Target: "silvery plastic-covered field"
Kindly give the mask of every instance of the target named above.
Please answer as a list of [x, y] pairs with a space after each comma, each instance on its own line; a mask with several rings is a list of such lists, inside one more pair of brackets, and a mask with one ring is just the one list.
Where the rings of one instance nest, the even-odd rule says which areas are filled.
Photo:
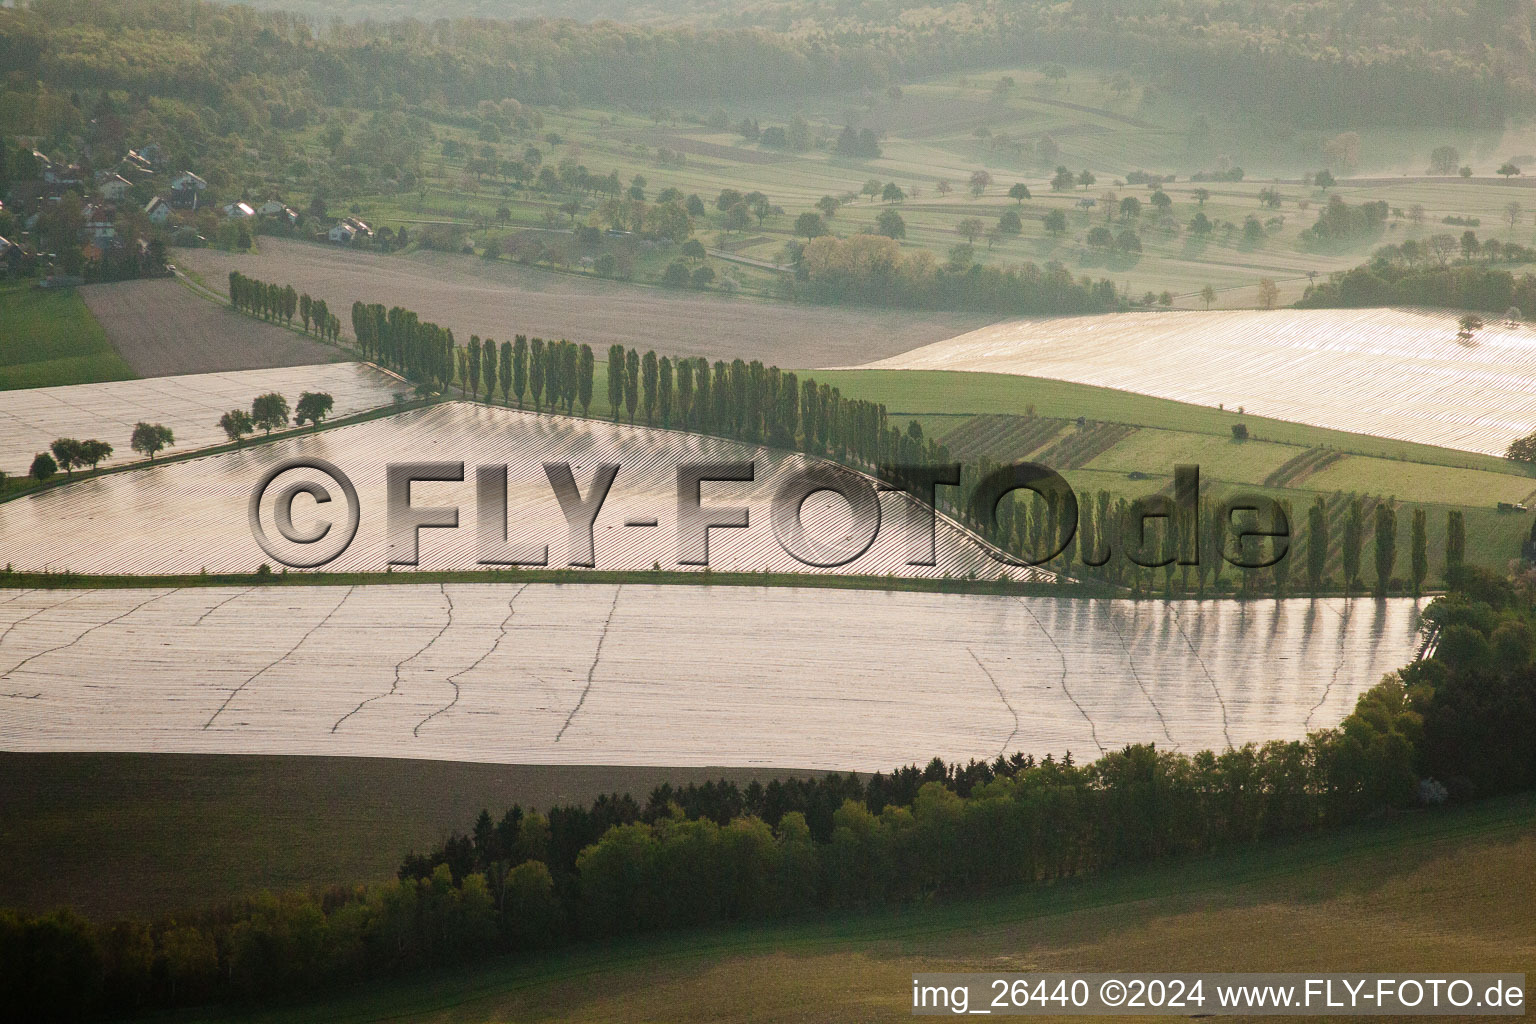
[[391, 404], [394, 392], [408, 390], [404, 384], [373, 367], [358, 363], [336, 363], [143, 379], [4, 392], [0, 402], [0, 469], [16, 474], [26, 473], [34, 456], [60, 437], [95, 438], [113, 445], [115, 451], [107, 466], [140, 458], [128, 444], [135, 423], [146, 421], [171, 427], [177, 442], [166, 454], [226, 442], [217, 419], [232, 408], [248, 409], [255, 396], [274, 391], [285, 395], [292, 409], [302, 391], [324, 391], [334, 397], [333, 419]]
[[873, 770], [936, 756], [961, 760], [1017, 751], [1091, 756], [1136, 740], [1185, 751], [1302, 735], [1338, 722], [1364, 688], [1413, 657], [1418, 614], [1413, 601], [1141, 602], [716, 586], [453, 584], [0, 592], [0, 748], [17, 751], [99, 750], [372, 755], [516, 763], [771, 766]]
[[1491, 321], [1467, 343], [1458, 339], [1457, 315], [1444, 312], [1374, 309], [1143, 313], [1023, 320], [1001, 323], [868, 364], [866, 368], [983, 371], [1066, 380], [1210, 406], [1241, 407], [1255, 415], [1478, 452], [1502, 454], [1511, 441], [1536, 429], [1536, 329]]
[[[823, 490], [803, 503], [804, 542], [791, 545], [820, 564], [811, 565], [788, 554], [768, 513], [776, 491], [791, 473], [810, 464], [802, 456], [686, 433], [532, 414], [454, 401], [381, 419], [200, 458], [80, 481], [0, 504], [0, 552], [16, 570], [141, 575], [210, 572], [251, 572], [264, 563], [281, 567], [257, 542], [248, 518], [248, 502], [267, 469], [295, 456], [324, 458], [356, 482], [361, 522], [355, 538], [326, 570], [384, 572], [390, 560], [386, 490], [386, 465], [419, 461], [464, 462], [464, 481], [416, 483], [411, 489], [413, 507], [458, 507], [458, 528], [420, 530], [419, 564], [422, 569], [474, 570], [486, 552], [482, 525], [525, 565], [546, 547], [549, 566], [565, 567], [575, 551], [544, 462], [567, 462], [583, 497], [591, 498], [595, 468], [604, 463], [620, 467], [592, 531], [596, 569], [702, 569], [681, 563], [678, 541], [678, 466], [688, 463], [752, 461], [755, 480], [703, 484], [700, 500], [707, 507], [748, 507], [748, 527], [709, 531], [709, 568], [720, 571], [831, 572], [842, 574], [1054, 579], [1047, 571], [1004, 565], [990, 557], [972, 534], [941, 518], [937, 528], [934, 566], [912, 566], [915, 501], [897, 492], [880, 495], [880, 524], [862, 554], [840, 565], [832, 565], [866, 541], [843, 498]], [[341, 537], [343, 500], [339, 488], [314, 471], [292, 470], [276, 477], [260, 509], [264, 532], [286, 555], [302, 557], [312, 550], [283, 541], [273, 519], [278, 494], [294, 481], [320, 481], [335, 500], [323, 506], [302, 495], [292, 504], [294, 529], [307, 533], [319, 528], [321, 514], [336, 527], [314, 552]], [[505, 537], [496, 511], [481, 514], [477, 467], [507, 465]]]

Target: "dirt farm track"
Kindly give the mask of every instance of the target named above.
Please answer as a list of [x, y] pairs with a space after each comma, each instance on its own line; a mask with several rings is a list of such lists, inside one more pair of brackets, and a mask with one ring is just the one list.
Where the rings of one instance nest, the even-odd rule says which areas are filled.
[[337, 361], [346, 356], [336, 348], [219, 306], [173, 279], [116, 282], [82, 287], [78, 292], [107, 334], [110, 341], [139, 378], [308, 365]]
[[427, 252], [385, 256], [302, 242], [262, 237], [259, 255], [242, 255], [211, 249], [177, 251], [178, 264], [196, 271], [209, 287], [224, 292], [229, 270], [304, 290], [341, 312], [345, 332], [351, 332], [347, 312], [355, 300], [402, 306], [453, 330], [460, 340], [475, 334], [503, 339], [518, 333], [590, 343], [600, 355], [613, 343], [675, 355], [755, 359], [793, 369], [849, 364], [887, 357], [981, 327], [997, 318], [980, 315], [818, 307], [668, 290], [530, 269], [463, 256]]

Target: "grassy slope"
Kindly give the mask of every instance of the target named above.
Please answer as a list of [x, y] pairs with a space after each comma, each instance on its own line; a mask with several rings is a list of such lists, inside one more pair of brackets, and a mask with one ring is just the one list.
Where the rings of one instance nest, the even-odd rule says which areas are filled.
[[1088, 385], [1015, 375], [953, 371], [882, 370], [834, 371], [800, 371], [839, 388], [845, 396], [884, 402], [893, 415], [942, 414], [949, 415], [995, 413], [1023, 415], [1031, 404], [1040, 416], [1120, 422], [1229, 438], [1232, 424], [1246, 422], [1253, 437], [1285, 444], [1334, 447], [1347, 452], [1436, 465], [1456, 466], [1500, 472], [1520, 472], [1517, 468], [1496, 457], [1288, 422]]
[[1525, 797], [1395, 820], [1278, 847], [1123, 872], [1081, 882], [979, 899], [796, 924], [727, 928], [589, 947], [519, 964], [496, 965], [371, 987], [312, 1006], [254, 1016], [271, 1022], [304, 1020], [433, 1022], [662, 1020], [673, 1021], [866, 1021], [905, 1018], [912, 974], [916, 970], [1249, 971], [1536, 971], [1536, 928], [1525, 910], [1536, 898], [1536, 800]]
[[45, 291], [31, 287], [29, 283], [0, 284], [0, 390], [42, 387], [132, 379], [135, 375], [110, 344], [102, 328], [73, 289]]
[[[1404, 505], [1399, 508], [1398, 573], [1406, 576], [1412, 504], [1428, 509], [1431, 575], [1440, 574], [1446, 510], [1457, 507], [1466, 511], [1469, 557], [1499, 570], [1519, 552], [1519, 542], [1530, 526], [1529, 515], [1497, 512], [1497, 503], [1527, 501], [1536, 495], [1536, 475], [1530, 468], [1491, 456], [1302, 425], [1085, 385], [1013, 375], [941, 371], [847, 371], [804, 371], [848, 396], [884, 402], [899, 425], [915, 417], [929, 434], [943, 436], [977, 414], [1025, 415], [1031, 405], [1038, 416], [1136, 424], [1140, 428], [1078, 469], [1063, 473], [1075, 487], [1136, 497], [1166, 487], [1177, 462], [1199, 464], [1203, 482], [1260, 490], [1291, 502], [1297, 517], [1319, 496], [1340, 492], [1396, 497]], [[1290, 458], [1320, 446], [1349, 454], [1326, 468], [1285, 488], [1261, 488], [1266, 477]], [[1231, 426], [1240, 421], [1247, 425], [1252, 439], [1242, 444], [1231, 440]], [[1149, 475], [1147, 480], [1128, 481], [1131, 470]]]

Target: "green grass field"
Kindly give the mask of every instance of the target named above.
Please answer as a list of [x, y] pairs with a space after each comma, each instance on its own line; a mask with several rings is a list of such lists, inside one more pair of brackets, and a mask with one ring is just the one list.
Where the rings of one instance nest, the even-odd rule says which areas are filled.
[[992, 896], [790, 924], [723, 928], [578, 948], [557, 954], [370, 986], [313, 1004], [257, 1014], [208, 1015], [209, 1020], [364, 1022], [629, 1021], [885, 1021], [908, 1016], [912, 973], [919, 971], [1536, 971], [1536, 931], [1527, 909], [1536, 901], [1536, 799], [1527, 796], [1431, 813], [1417, 813], [1303, 841]]
[[104, 331], [74, 289], [39, 290], [26, 283], [0, 284], [0, 390], [66, 385], [130, 379], [135, 376], [109, 342]]
[[[1520, 541], [1530, 527], [1529, 515], [1498, 510], [1498, 504], [1536, 501], [1536, 474], [1531, 467], [1491, 456], [1308, 426], [1073, 383], [1011, 375], [939, 371], [801, 371], [839, 388], [845, 396], [884, 402], [897, 426], [916, 418], [928, 436], [955, 437], [977, 416], [1012, 416], [1021, 431], [1029, 414], [1058, 421], [1049, 441], [1035, 448], [961, 452], [968, 459], [984, 453], [994, 460], [1034, 458], [1060, 471], [1079, 492], [1103, 490], [1132, 499], [1169, 486], [1175, 464], [1198, 464], [1203, 483], [1225, 490], [1258, 491], [1290, 503], [1299, 521], [1314, 500], [1352, 494], [1398, 500], [1398, 574], [1406, 576], [1408, 529], [1415, 506], [1427, 509], [1431, 576], [1441, 573], [1446, 513], [1456, 507], [1466, 512], [1468, 558], [1500, 571], [1519, 553]], [[1080, 463], [1067, 465], [1054, 458], [1060, 441], [1074, 437], [1079, 415], [1090, 421], [1133, 425], [1133, 431]], [[1337, 456], [1317, 470], [1272, 480], [1290, 461], [1309, 454]], [[1230, 428], [1240, 421], [1249, 428], [1249, 441], [1234, 441]]]

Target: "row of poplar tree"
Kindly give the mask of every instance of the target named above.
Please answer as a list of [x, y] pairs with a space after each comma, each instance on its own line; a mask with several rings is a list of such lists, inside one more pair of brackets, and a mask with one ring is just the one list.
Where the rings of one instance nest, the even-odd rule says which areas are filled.
[[[891, 424], [884, 404], [843, 397], [837, 388], [755, 361], [662, 356], [614, 344], [607, 351], [606, 398], [612, 421], [679, 429], [788, 448], [877, 472], [884, 466], [949, 464], [952, 455], [911, 420], [904, 431]], [[938, 489], [938, 505], [1001, 548], [1026, 560], [1060, 549], [1045, 565], [1068, 574], [1151, 592], [1161, 576], [1164, 591], [1220, 589], [1229, 564], [1221, 557], [1231, 539], [1218, 501], [1202, 500], [1198, 566], [1176, 564], [1181, 543], [1179, 520], [1161, 520], [1143, 547], [1168, 564], [1145, 568], [1126, 558], [1122, 537], [1133, 508], [1129, 499], [1101, 490], [1078, 501], [1077, 529], [1068, 536], [1065, 518], [1050, 500], [1016, 490], [999, 504], [994, 522], [985, 522], [964, 498], [998, 465], [984, 456], [962, 467], [960, 487]], [[459, 389], [461, 396], [525, 408], [591, 415], [597, 362], [591, 345], [517, 335], [509, 342], [473, 336], [460, 347], [452, 332], [404, 308], [354, 302], [350, 315], [360, 353], [429, 390]], [[1305, 528], [1283, 502], [1292, 535], [1285, 555], [1262, 569], [1235, 569], [1245, 591], [1265, 585], [1282, 594], [1291, 586], [1292, 564], [1301, 560], [1308, 590], [1366, 590], [1363, 557], [1368, 522], [1374, 545], [1375, 592], [1410, 588], [1419, 594], [1428, 575], [1427, 516], [1421, 507], [1412, 512], [1407, 581], [1397, 579], [1397, 510], [1391, 502], [1354, 497], [1329, 503], [1321, 498], [1307, 511]], [[323, 301], [231, 272], [231, 294], [237, 308], [268, 318], [289, 319], [297, 308], [306, 326], [335, 321]], [[1446, 526], [1446, 570], [1463, 562], [1466, 532], [1461, 511], [1451, 510]], [[1243, 553], [1248, 563], [1266, 560], [1253, 549]], [[335, 337], [334, 323], [321, 332]], [[1337, 562], [1338, 582], [1329, 573]]]
[[291, 325], [295, 316], [299, 317], [305, 331], [332, 342], [339, 342], [341, 326], [339, 318], [331, 312], [323, 299], [314, 299], [307, 293], [300, 293], [292, 286], [265, 282], [231, 271], [227, 277], [231, 303], [237, 310], [272, 321], [280, 320]]
[[[612, 420], [675, 428], [794, 449], [871, 467], [890, 461], [921, 461], [943, 457], [939, 447], [924, 443], [915, 422], [906, 434], [891, 425], [883, 404], [844, 398], [838, 389], [756, 361], [670, 357], [613, 344], [607, 352], [606, 397]], [[518, 335], [511, 342], [471, 336], [467, 345], [458, 346], [451, 330], [423, 320], [408, 309], [356, 302], [351, 311], [360, 353], [424, 387], [445, 391], [457, 387], [464, 396], [486, 401], [528, 408], [591, 415], [597, 362], [590, 345]]]
[[[1234, 570], [1245, 592], [1264, 586], [1282, 595], [1293, 586], [1292, 569], [1300, 562], [1297, 581], [1313, 594], [1342, 587], [1347, 592], [1374, 591], [1379, 597], [1401, 589], [1420, 595], [1430, 571], [1428, 513], [1422, 506], [1410, 510], [1407, 575], [1399, 577], [1399, 510], [1392, 501], [1355, 495], [1320, 497], [1307, 509], [1305, 522], [1298, 521], [1289, 500], [1279, 502], [1287, 521], [1287, 539], [1237, 538], [1223, 520], [1224, 502], [1209, 492], [1200, 503], [1195, 549], [1198, 565], [1181, 565], [1182, 532], [1191, 526], [1177, 518], [1149, 520], [1142, 561], [1160, 563], [1143, 567], [1125, 556], [1126, 526], [1133, 525], [1133, 501], [1104, 490], [1079, 498], [1076, 531], [1069, 531], [1067, 511], [1054, 500], [1019, 490], [998, 503], [995, 522], [987, 522], [958, 497], [973, 493], [977, 482], [999, 466], [984, 457], [962, 467], [960, 487], [949, 498], [940, 490], [939, 506], [1018, 559], [1034, 562], [1055, 550], [1060, 553], [1042, 563], [1048, 568], [1149, 592], [1157, 588], [1159, 575], [1165, 592], [1222, 589], [1224, 573]], [[1447, 513], [1443, 572], [1448, 576], [1464, 563], [1466, 538], [1464, 512], [1455, 508]], [[1240, 512], [1235, 525], [1245, 528], [1272, 526]], [[1223, 557], [1228, 553], [1254, 569], [1235, 568]], [[1366, 566], [1368, 533], [1371, 564]]]

